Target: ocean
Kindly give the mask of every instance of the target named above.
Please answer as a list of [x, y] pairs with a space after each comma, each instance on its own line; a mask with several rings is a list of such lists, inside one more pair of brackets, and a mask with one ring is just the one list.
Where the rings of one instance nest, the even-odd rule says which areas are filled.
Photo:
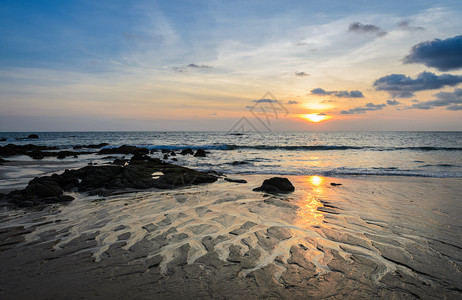
[[[201, 148], [210, 152], [207, 157], [199, 159], [188, 156], [177, 156], [178, 164], [202, 170], [212, 170], [228, 174], [265, 174], [339, 176], [369, 175], [388, 176], [458, 177], [462, 177], [462, 132], [248, 132], [232, 134], [225, 132], [151, 132], [40, 132], [38, 140], [15, 140], [31, 133], [0, 133], [8, 141], [0, 142], [0, 147], [9, 143], [20, 144], [31, 144], [54, 146], [64, 149], [70, 149], [76, 145], [108, 143], [110, 147], [118, 147], [122, 145], [134, 145], [151, 149], [165, 149], [178, 150], [188, 148], [197, 149]], [[79, 160], [97, 161], [101, 156], [88, 155], [80, 157]], [[65, 159], [71, 163], [73, 158]], [[161, 157], [160, 153], [152, 153]]]

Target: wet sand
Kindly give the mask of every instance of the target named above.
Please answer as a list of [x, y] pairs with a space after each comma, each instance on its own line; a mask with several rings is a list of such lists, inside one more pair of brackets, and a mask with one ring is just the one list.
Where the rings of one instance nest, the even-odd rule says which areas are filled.
[[[235, 176], [228, 177], [247, 179], [247, 185], [220, 180], [216, 183], [167, 191], [154, 190], [102, 197], [72, 194], [76, 199], [70, 203], [31, 209], [2, 208], [0, 212], [0, 299], [262, 299], [326, 298], [339, 299], [390, 299], [435, 298], [460, 299], [462, 295], [462, 208], [462, 178], [373, 177], [331, 178], [312, 176], [289, 176], [296, 189], [294, 193], [275, 196], [251, 191], [270, 175]], [[331, 182], [343, 184], [331, 187]]]

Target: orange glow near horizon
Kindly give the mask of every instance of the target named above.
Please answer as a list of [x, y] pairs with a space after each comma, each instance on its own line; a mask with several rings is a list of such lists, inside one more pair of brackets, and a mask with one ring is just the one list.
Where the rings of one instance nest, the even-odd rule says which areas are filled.
[[301, 115], [300, 117], [311, 122], [317, 123], [328, 119], [329, 117], [327, 115], [323, 114], [303, 114], [305, 115]]

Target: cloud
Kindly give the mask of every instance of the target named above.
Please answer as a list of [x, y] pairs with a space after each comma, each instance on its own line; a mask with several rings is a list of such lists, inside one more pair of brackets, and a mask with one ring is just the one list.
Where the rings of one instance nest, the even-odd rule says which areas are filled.
[[462, 105], [451, 105], [450, 107], [449, 105], [446, 109], [455, 111], [462, 110]]
[[213, 69], [213, 66], [205, 65], [200, 65], [193, 63], [192, 63], [185, 66], [176, 67], [173, 69], [179, 72], [185, 72], [189, 69], [194, 69], [198, 70], [203, 69]]
[[404, 58], [403, 62], [407, 64], [414, 63], [421, 63], [428, 67], [433, 67], [440, 71], [445, 71], [454, 70], [462, 68], [462, 34], [445, 40], [437, 39], [420, 43], [412, 47], [410, 53]]
[[323, 96], [324, 95], [330, 95], [341, 98], [364, 98], [364, 96], [362, 92], [356, 90], [348, 92], [349, 91], [327, 91], [321, 88], [316, 88], [312, 90], [311, 89], [311, 94]]
[[299, 102], [294, 100], [290, 100], [286, 103], [290, 105], [294, 104], [298, 104]]
[[402, 29], [404, 30], [411, 31], [425, 31], [425, 28], [420, 26], [411, 26], [409, 25], [409, 21], [402, 21], [398, 23], [397, 22], [397, 26]]
[[304, 77], [309, 76], [311, 75], [304, 72], [295, 72], [294, 75], [298, 77]]
[[462, 89], [458, 88], [451, 92], [440, 92], [435, 94], [436, 99], [429, 101], [416, 103], [407, 108], [414, 109], [422, 109], [426, 110], [428, 109], [432, 109], [436, 107], [445, 107], [449, 110], [461, 110], [462, 104]]
[[439, 89], [445, 86], [454, 86], [462, 82], [462, 76], [448, 74], [436, 75], [433, 73], [425, 71], [417, 75], [417, 79], [413, 79], [403, 74], [393, 74], [382, 77], [376, 80], [373, 85], [375, 89], [389, 92], [393, 98], [409, 98], [413, 96], [416, 91]]
[[393, 105], [398, 105], [401, 103], [399, 102], [398, 101], [393, 99], [394, 100], [388, 100], [386, 101], [388, 105], [395, 106]]
[[260, 99], [258, 100], [253, 100], [253, 102], [260, 103], [276, 103], [279, 101], [272, 99]]
[[324, 113], [319, 113], [317, 115], [321, 116], [325, 116], [328, 114]]
[[187, 68], [192, 68], [207, 69], [213, 68], [212, 66], [204, 65], [199, 65], [192, 63], [188, 65], [187, 64]]
[[367, 103], [365, 106], [353, 108], [353, 109], [346, 110], [342, 110], [341, 113], [342, 114], [361, 114], [365, 113], [369, 111], [375, 111], [383, 109], [386, 105], [387, 104], [379, 104]]
[[359, 22], [354, 22], [349, 25], [348, 32], [354, 32], [362, 34], [374, 34], [378, 37], [383, 37], [387, 35], [387, 32], [384, 31], [379, 27], [375, 25], [367, 24], [363, 24]]

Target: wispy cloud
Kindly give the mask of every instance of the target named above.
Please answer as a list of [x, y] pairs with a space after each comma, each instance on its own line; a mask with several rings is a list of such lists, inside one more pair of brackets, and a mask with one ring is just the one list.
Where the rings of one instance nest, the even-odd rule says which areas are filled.
[[412, 32], [419, 31], [425, 31], [425, 28], [420, 26], [411, 26], [409, 22], [410, 21], [402, 21], [398, 23], [397, 22], [397, 26], [401, 29], [408, 31], [414, 31]]
[[414, 92], [426, 90], [430, 90], [439, 89], [446, 86], [455, 86], [462, 82], [462, 76], [448, 74], [436, 75], [430, 72], [422, 72], [414, 79], [403, 74], [393, 74], [382, 77], [376, 80], [373, 85], [377, 91], [388, 91], [393, 98], [409, 98], [414, 96]]
[[311, 90], [311, 94], [316, 95], [324, 96], [325, 95], [329, 95], [341, 98], [364, 98], [363, 92], [355, 90], [349, 91], [327, 91], [321, 88], [314, 88], [316, 89]]
[[393, 106], [398, 105], [401, 103], [394, 99], [392, 100], [388, 100], [386, 101], [388, 105]]
[[449, 110], [462, 110], [462, 89], [457, 88], [452, 92], [440, 92], [435, 94], [436, 99], [434, 100], [416, 103], [409, 107], [409, 109], [422, 109], [424, 110], [433, 109], [437, 107], [445, 107]]
[[309, 76], [311, 75], [304, 72], [296, 72], [293, 74], [297, 77], [304, 77]]
[[349, 25], [348, 32], [353, 32], [363, 34], [372, 34], [378, 37], [383, 37], [387, 35], [387, 32], [384, 31], [379, 27], [375, 25], [369, 24], [363, 24], [359, 22], [354, 22]]
[[213, 66], [205, 65], [200, 65], [192, 63], [187, 65], [186, 66], [174, 67], [174, 71], [175, 70], [179, 72], [185, 72], [192, 69], [198, 70], [205, 69], [205, 70], [209, 69], [213, 69]]
[[380, 104], [368, 103], [364, 106], [358, 107], [351, 109], [347, 110], [343, 110], [342, 109], [341, 114], [361, 114], [365, 113], [369, 111], [375, 111], [383, 109], [386, 105], [387, 104]]

